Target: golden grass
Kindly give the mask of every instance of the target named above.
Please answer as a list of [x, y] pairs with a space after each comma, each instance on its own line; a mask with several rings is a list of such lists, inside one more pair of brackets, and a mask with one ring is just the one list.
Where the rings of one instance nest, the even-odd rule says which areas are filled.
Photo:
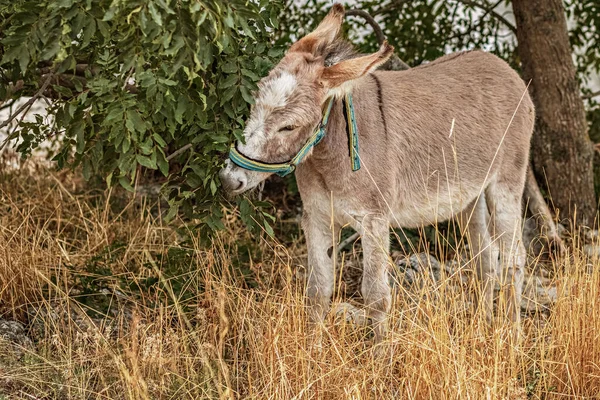
[[[600, 262], [587, 260], [579, 252], [551, 267], [559, 295], [548, 319], [532, 318], [523, 321], [523, 344], [517, 348], [507, 344], [508, 328], [501, 323], [491, 330], [465, 305], [470, 297], [447, 277], [438, 286], [413, 295], [400, 291], [395, 299], [387, 348], [384, 357], [374, 357], [368, 331], [331, 315], [326, 324], [322, 351], [314, 346], [312, 331], [306, 327], [302, 285], [295, 270], [305, 252], [300, 241], [287, 249], [268, 237], [250, 238], [231, 213], [225, 231], [216, 236], [210, 247], [203, 247], [200, 238], [191, 231], [186, 241], [136, 200], [130, 202], [110, 191], [88, 192], [76, 176], [39, 169], [32, 172], [0, 172], [0, 313], [4, 318], [26, 321], [36, 344], [17, 357], [11, 348], [0, 342], [0, 398], [91, 399], [251, 398], [260, 399], [501, 399], [600, 398]], [[105, 314], [92, 312], [93, 307]]]

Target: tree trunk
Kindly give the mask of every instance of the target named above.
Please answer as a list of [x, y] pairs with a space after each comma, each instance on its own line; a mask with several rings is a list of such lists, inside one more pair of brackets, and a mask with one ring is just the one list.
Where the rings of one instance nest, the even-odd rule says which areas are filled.
[[588, 136], [586, 116], [574, 65], [569, 41], [564, 8], [561, 0], [512, 0], [517, 27], [518, 51], [523, 67], [523, 77], [527, 82], [531, 81], [529, 89], [536, 107], [536, 129], [532, 142], [532, 156], [534, 169], [541, 183], [547, 187], [553, 203], [561, 218], [573, 218], [576, 211], [576, 222], [580, 225], [592, 225], [596, 212], [593, 173], [593, 147]]

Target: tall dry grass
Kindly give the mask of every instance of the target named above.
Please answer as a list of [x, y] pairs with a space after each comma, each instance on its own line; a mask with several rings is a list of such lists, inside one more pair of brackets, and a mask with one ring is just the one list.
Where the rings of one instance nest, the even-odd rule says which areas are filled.
[[164, 399], [179, 398], [334, 399], [396, 398], [401, 399], [532, 399], [600, 398], [600, 261], [586, 259], [579, 251], [549, 267], [559, 295], [548, 317], [532, 317], [524, 320], [522, 345], [511, 346], [509, 328], [500, 322], [491, 330], [469, 304], [469, 291], [456, 285], [455, 277], [447, 276], [438, 284], [425, 286], [414, 294], [400, 289], [395, 297], [389, 338], [382, 356], [373, 355], [369, 330], [332, 314], [324, 328], [322, 349], [315, 347], [312, 332], [306, 325], [302, 281], [296, 272], [305, 252], [301, 240], [286, 248], [265, 235], [251, 239], [230, 212], [226, 230], [216, 236], [209, 247], [193, 231], [177, 232], [150, 211], [153, 205], [110, 191], [90, 191], [75, 175], [35, 169], [0, 173], [0, 308], [3, 318], [25, 321], [35, 346], [19, 349], [0, 343], [0, 398], [61, 399]]

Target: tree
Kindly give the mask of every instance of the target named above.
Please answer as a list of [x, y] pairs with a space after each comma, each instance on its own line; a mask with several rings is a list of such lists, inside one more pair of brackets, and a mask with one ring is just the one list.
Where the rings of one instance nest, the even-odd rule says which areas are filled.
[[[221, 207], [216, 195], [218, 187], [217, 172], [233, 138], [240, 137], [256, 81], [271, 68], [273, 58], [282, 53], [271, 47], [269, 30], [278, 27], [276, 17], [280, 5], [277, 1], [209, 0], [201, 2], [188, 0], [0, 0], [0, 103], [3, 107], [24, 96], [48, 100], [52, 125], [21, 123], [9, 139], [23, 156], [27, 156], [42, 140], [53, 138], [59, 142], [59, 150], [53, 157], [59, 167], [80, 167], [85, 178], [98, 175], [131, 191], [144, 171], [156, 170], [169, 185], [170, 218], [179, 211], [216, 229], [220, 224]], [[10, 119], [17, 120], [30, 104], [12, 114]]]
[[512, 0], [517, 26], [518, 50], [523, 67], [523, 75], [526, 81], [531, 81], [530, 90], [535, 103], [537, 116], [536, 129], [532, 143], [532, 158], [535, 171], [547, 183], [554, 205], [570, 218], [576, 210], [579, 223], [592, 224], [596, 213], [596, 204], [594, 192], [593, 161], [594, 154], [592, 145], [588, 135], [585, 107], [580, 93], [580, 88], [572, 58], [572, 51], [570, 46], [564, 8], [561, 0]]

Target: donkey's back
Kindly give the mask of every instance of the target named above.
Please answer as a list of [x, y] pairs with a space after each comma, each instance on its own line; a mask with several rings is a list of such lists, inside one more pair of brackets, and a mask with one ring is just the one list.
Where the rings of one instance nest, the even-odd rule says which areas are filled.
[[[523, 81], [504, 61], [491, 54], [478, 51], [470, 51], [445, 56], [431, 63], [406, 71], [378, 71], [373, 73], [373, 79], [355, 87], [361, 137], [361, 157], [371, 170], [371, 176], [365, 173], [357, 184], [370, 191], [380, 191], [383, 186], [387, 204], [393, 211], [392, 223], [406, 228], [448, 219], [463, 210], [476, 198], [481, 196], [491, 182], [503, 181], [517, 197], [522, 195], [528, 161], [529, 144], [534, 124], [534, 108]], [[369, 117], [360, 127], [360, 116], [365, 114], [376, 115], [382, 122], [374, 124], [380, 128], [375, 130]], [[378, 188], [368, 182], [375, 177]], [[366, 99], [380, 97], [378, 103]]]

